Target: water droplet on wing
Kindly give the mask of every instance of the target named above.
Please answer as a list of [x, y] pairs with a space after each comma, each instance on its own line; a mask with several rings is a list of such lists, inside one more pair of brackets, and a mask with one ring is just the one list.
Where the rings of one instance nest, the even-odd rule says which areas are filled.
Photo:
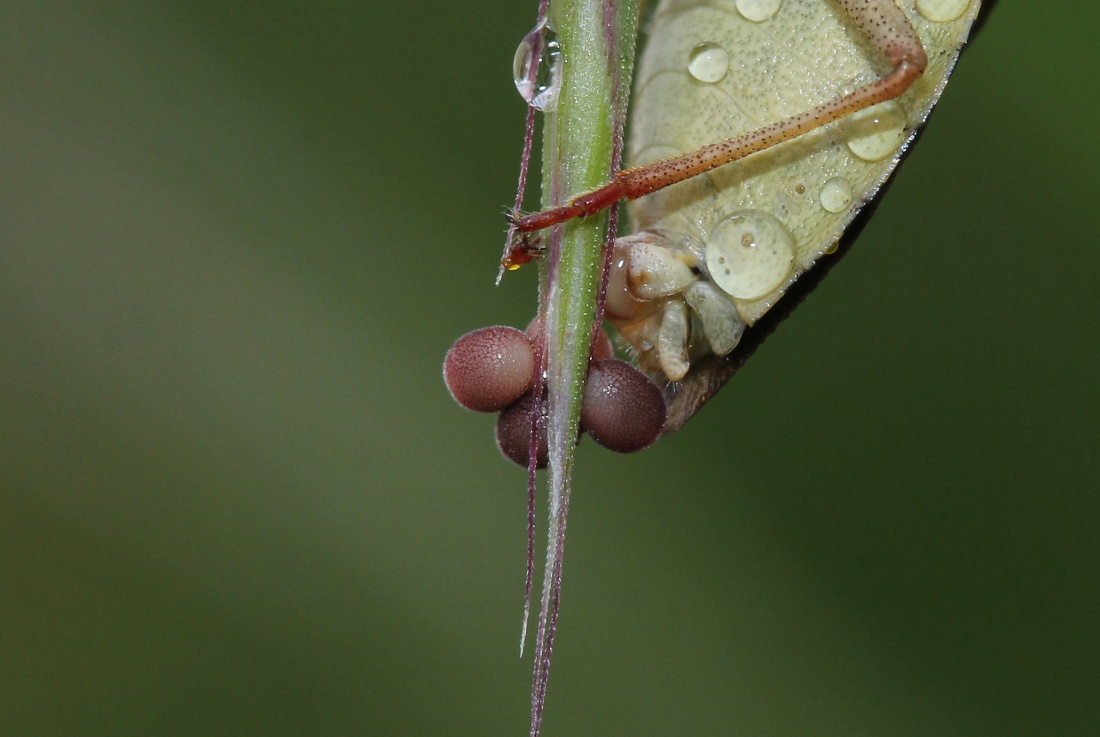
[[774, 216], [759, 210], [744, 210], [726, 217], [712, 230], [706, 244], [706, 262], [714, 284], [735, 298], [750, 300], [765, 296], [783, 283], [791, 271], [794, 255], [794, 239], [785, 226]]
[[970, 0], [917, 0], [916, 5], [918, 12], [928, 20], [939, 22], [944, 22], [956, 20], [965, 12], [970, 4]]
[[841, 213], [851, 205], [853, 198], [853, 191], [851, 185], [845, 177], [835, 176], [825, 182], [819, 194], [819, 202], [825, 210], [831, 213]]
[[845, 129], [848, 135], [847, 145], [851, 152], [863, 160], [871, 162], [879, 161], [891, 155], [904, 142], [906, 118], [904, 111], [895, 101], [889, 101], [871, 107], [854, 114], [845, 120]]
[[736, 0], [735, 5], [742, 16], [751, 21], [757, 22], [761, 22], [771, 18], [777, 13], [783, 0]]
[[692, 77], [704, 83], [717, 83], [725, 77], [729, 67], [729, 56], [725, 49], [716, 44], [710, 42], [697, 45], [692, 51], [688, 65], [688, 70]]

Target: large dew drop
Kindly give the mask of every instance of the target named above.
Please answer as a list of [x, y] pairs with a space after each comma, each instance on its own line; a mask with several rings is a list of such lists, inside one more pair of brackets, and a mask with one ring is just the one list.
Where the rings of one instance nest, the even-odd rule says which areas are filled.
[[712, 84], [721, 81], [725, 76], [729, 67], [729, 55], [725, 49], [716, 44], [708, 42], [695, 46], [690, 55], [688, 66], [688, 71], [693, 78], [701, 82]]
[[847, 146], [853, 154], [868, 162], [875, 162], [886, 158], [896, 151], [904, 140], [905, 134], [906, 115], [899, 104], [892, 100], [871, 107], [854, 114], [845, 120], [844, 127], [848, 137]]
[[770, 293], [784, 282], [790, 273], [794, 257], [794, 240], [787, 228], [774, 216], [759, 210], [743, 210], [729, 216], [717, 224], [711, 232], [706, 245], [706, 262], [714, 284], [733, 297], [748, 300], [757, 299]]
[[[537, 58], [534, 52], [544, 25], [539, 25], [524, 37], [515, 53], [513, 69], [514, 81], [518, 92], [529, 105], [543, 112], [551, 112], [555, 109], [561, 85], [563, 60], [552, 30], [547, 29], [542, 39], [541, 53]], [[530, 75], [532, 68], [537, 63], [539, 68], [533, 81]]]
[[769, 19], [777, 13], [782, 3], [782, 0], [736, 0], [735, 5], [740, 14], [748, 20], [756, 22], [761, 22]]
[[853, 200], [853, 188], [847, 179], [841, 176], [834, 176], [825, 182], [819, 194], [819, 202], [825, 210], [831, 213], [840, 213], [848, 209]]
[[937, 22], [944, 22], [953, 21], [962, 16], [970, 4], [970, 0], [917, 0], [916, 5], [918, 12], [926, 19]]

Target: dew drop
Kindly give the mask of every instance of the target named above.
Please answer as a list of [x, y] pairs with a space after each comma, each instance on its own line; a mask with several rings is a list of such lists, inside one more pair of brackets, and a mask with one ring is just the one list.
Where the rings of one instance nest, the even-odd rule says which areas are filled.
[[735, 6], [742, 16], [751, 21], [760, 22], [767, 20], [774, 16], [778, 11], [783, 0], [735, 0]]
[[847, 145], [853, 154], [866, 161], [873, 162], [884, 159], [896, 151], [904, 140], [906, 116], [901, 107], [894, 101], [888, 101], [871, 107], [849, 117], [845, 122], [845, 129], [848, 135]]
[[713, 84], [722, 80], [728, 71], [729, 63], [729, 56], [726, 50], [717, 44], [708, 42], [697, 45], [692, 51], [688, 65], [688, 70], [692, 77], [701, 82]]
[[916, 5], [918, 12], [927, 19], [931, 21], [942, 22], [953, 21], [962, 16], [970, 4], [970, 0], [917, 0]]
[[759, 210], [743, 210], [729, 216], [717, 224], [711, 232], [706, 244], [706, 260], [712, 279], [716, 286], [735, 298], [744, 299], [756, 299], [766, 295], [782, 284], [790, 272], [794, 256], [794, 239], [784, 225], [774, 216]]
[[[541, 24], [524, 37], [515, 53], [513, 69], [514, 81], [518, 92], [529, 105], [543, 112], [551, 112], [555, 109], [561, 85], [563, 61], [558, 43], [552, 30], [547, 28], [542, 39], [541, 54], [537, 58], [534, 52], [539, 42], [545, 24]], [[537, 62], [538, 68], [534, 81], [530, 76], [532, 68]]]
[[836, 175], [825, 182], [819, 194], [819, 202], [825, 210], [831, 213], [839, 213], [845, 211], [851, 204], [853, 197], [852, 187], [846, 178]]

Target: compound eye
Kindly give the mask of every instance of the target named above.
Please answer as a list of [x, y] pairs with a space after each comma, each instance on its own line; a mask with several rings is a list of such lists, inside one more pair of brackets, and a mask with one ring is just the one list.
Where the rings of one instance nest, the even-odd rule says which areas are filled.
[[644, 449], [657, 440], [664, 426], [667, 414], [665, 395], [657, 384], [636, 367], [620, 359], [605, 359], [596, 362], [588, 374], [584, 403], [581, 414], [581, 427], [599, 444], [615, 452], [628, 453]]
[[[523, 468], [527, 467], [530, 454], [530, 437], [532, 426], [534, 406], [534, 395], [531, 392], [500, 413], [496, 426], [496, 437], [498, 448], [505, 457]], [[536, 468], [543, 469], [548, 465], [548, 451], [545, 421], [539, 423]]]
[[535, 370], [535, 358], [532, 343], [522, 331], [508, 326], [494, 326], [473, 331], [459, 338], [446, 355], [444, 366], [444, 379], [454, 399], [463, 406], [474, 411], [487, 412], [499, 411], [512, 404], [532, 387]]

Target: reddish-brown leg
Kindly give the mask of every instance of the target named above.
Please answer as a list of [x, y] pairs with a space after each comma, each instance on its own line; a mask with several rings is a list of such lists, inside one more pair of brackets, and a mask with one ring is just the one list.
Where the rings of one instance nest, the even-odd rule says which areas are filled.
[[522, 232], [518, 240], [512, 243], [507, 252], [501, 259], [501, 264], [505, 270], [514, 271], [529, 263], [534, 259], [544, 256], [545, 248], [538, 237], [531, 238], [527, 232]]
[[892, 66], [892, 71], [884, 77], [849, 94], [805, 112], [740, 136], [718, 142], [684, 154], [618, 173], [609, 184], [575, 198], [562, 207], [517, 218], [515, 224], [518, 231], [524, 233], [540, 230], [575, 218], [593, 214], [609, 207], [622, 199], [635, 199], [791, 139], [876, 104], [897, 98], [922, 74], [927, 64], [927, 58], [919, 38], [903, 11], [890, 0], [838, 0], [855, 23]]

